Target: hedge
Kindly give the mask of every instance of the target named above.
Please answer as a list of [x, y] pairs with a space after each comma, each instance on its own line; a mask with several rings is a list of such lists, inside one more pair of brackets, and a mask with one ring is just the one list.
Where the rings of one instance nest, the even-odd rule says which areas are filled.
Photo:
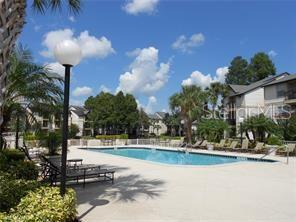
[[12, 209], [9, 214], [5, 215], [2, 214], [2, 220], [5, 221], [17, 222], [21, 221], [26, 222], [38, 222], [42, 221], [51, 222], [65, 222], [74, 221], [76, 217], [77, 213], [76, 208], [76, 192], [72, 189], [68, 189], [63, 199], [60, 195], [59, 187], [42, 187], [31, 192], [23, 198], [16, 208]]
[[34, 162], [30, 161], [24, 161], [25, 157], [24, 153], [18, 150], [14, 149], [8, 149], [0, 152], [0, 171], [6, 172], [10, 173], [10, 175], [17, 179], [23, 179], [32, 180], [37, 179], [38, 175], [38, 171], [37, 167]]
[[21, 198], [25, 196], [28, 192], [40, 187], [40, 183], [35, 180], [21, 180], [23, 179], [17, 180], [12, 178], [11, 175], [6, 173], [0, 172], [0, 212], [8, 212], [10, 208], [14, 207], [20, 202]]
[[118, 135], [96, 135], [96, 139], [102, 139], [109, 140], [114, 139], [112, 140], [119, 139], [128, 139], [128, 134], [122, 134]]

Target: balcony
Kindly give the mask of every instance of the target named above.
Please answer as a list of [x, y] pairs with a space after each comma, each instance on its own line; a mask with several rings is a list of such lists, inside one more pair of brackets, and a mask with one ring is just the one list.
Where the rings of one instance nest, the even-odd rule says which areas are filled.
[[296, 89], [293, 89], [289, 90], [287, 93], [286, 91], [285, 99], [285, 103], [290, 105], [292, 104], [296, 104]]

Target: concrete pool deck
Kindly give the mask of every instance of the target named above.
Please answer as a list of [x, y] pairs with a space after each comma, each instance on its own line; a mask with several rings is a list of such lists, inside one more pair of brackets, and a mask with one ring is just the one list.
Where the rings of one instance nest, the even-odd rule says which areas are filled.
[[[197, 222], [201, 221], [210, 222], [236, 222], [240, 221], [251, 222], [263, 221], [282, 222], [296, 222], [296, 158], [290, 158], [289, 165], [285, 164], [285, 158], [277, 157], [272, 158], [282, 161], [277, 163], [243, 162], [229, 164], [209, 166], [179, 166], [156, 163], [85, 150], [71, 147], [68, 158], [83, 158], [84, 163], [97, 163], [116, 170], [114, 185], [103, 183], [97, 183], [87, 184], [83, 190], [82, 185], [74, 186], [77, 193], [79, 218], [83, 221], [124, 222], [130, 221], [147, 222], [175, 222], [179, 221]], [[218, 153], [211, 151], [201, 151], [203, 152]], [[250, 155], [254, 157], [258, 155]]]

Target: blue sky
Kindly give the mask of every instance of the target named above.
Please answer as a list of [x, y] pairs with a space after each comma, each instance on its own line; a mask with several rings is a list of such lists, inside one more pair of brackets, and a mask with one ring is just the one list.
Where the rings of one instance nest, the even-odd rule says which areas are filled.
[[48, 64], [54, 70], [58, 72], [62, 71], [52, 56], [52, 50], [57, 41], [64, 38], [70, 38], [76, 41], [82, 46], [83, 60], [78, 66], [74, 67], [71, 82], [71, 104], [82, 104], [89, 95], [96, 95], [102, 90], [114, 92], [121, 90], [134, 94], [141, 106], [145, 108], [148, 112], [168, 110], [168, 97], [181, 89], [181, 84], [196, 84], [204, 87], [213, 81], [223, 81], [228, 66], [234, 56], [240, 55], [248, 59], [256, 52], [261, 51], [269, 53], [277, 68], [277, 73], [286, 72], [296, 73], [296, 31], [295, 27], [296, 17], [295, 11], [296, 1], [197, 1], [140, 0], [120, 1], [103, 1], [85, 0], [83, 4], [82, 12], [76, 16], [69, 15], [66, 9], [59, 13], [48, 13], [44, 15], [35, 14], [28, 6], [27, 15], [27, 22], [19, 42], [31, 49], [37, 62], [41, 64]]

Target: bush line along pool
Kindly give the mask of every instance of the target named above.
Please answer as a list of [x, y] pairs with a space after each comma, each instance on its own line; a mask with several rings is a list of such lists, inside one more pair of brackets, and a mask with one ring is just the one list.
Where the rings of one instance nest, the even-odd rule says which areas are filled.
[[275, 162], [277, 161], [267, 159], [249, 158], [250, 157], [231, 156], [214, 154], [210, 154], [187, 152], [170, 150], [166, 150], [158, 148], [151, 148], [143, 147], [139, 148], [127, 147], [117, 147], [115, 148], [81, 148], [84, 149], [91, 150], [91, 151], [104, 153], [114, 155], [132, 158], [144, 160], [161, 163], [177, 165], [213, 165], [230, 163], [247, 161], [256, 162]]

